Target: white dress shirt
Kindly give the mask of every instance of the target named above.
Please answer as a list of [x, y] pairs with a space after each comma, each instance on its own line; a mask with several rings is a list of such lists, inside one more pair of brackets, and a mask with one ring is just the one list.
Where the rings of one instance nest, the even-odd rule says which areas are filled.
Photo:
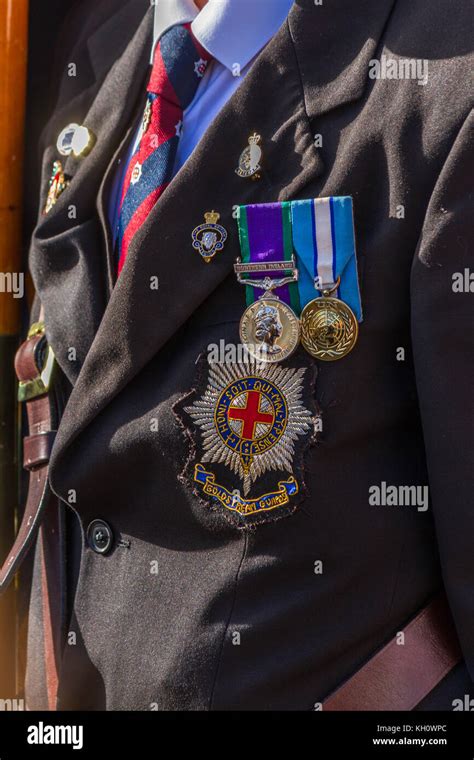
[[[189, 157], [211, 123], [239, 86], [248, 72], [255, 57], [275, 34], [287, 16], [293, 0], [211, 0], [199, 11], [192, 0], [156, 0], [154, 23], [154, 38], [151, 56], [151, 64], [155, 47], [162, 35], [171, 27], [177, 24], [192, 22], [192, 31], [198, 40], [214, 59], [207, 68], [193, 100], [184, 112], [183, 121], [174, 170], [175, 175]], [[131, 145], [127, 155], [116, 175], [111, 191], [109, 214], [112, 229], [116, 235], [121, 190], [126, 167], [138, 144], [140, 130], [138, 124], [136, 137]]]

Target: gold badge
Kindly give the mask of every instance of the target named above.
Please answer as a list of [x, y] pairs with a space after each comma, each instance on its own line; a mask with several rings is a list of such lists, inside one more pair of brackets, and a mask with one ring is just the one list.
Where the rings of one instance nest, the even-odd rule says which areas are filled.
[[71, 155], [77, 159], [85, 157], [91, 150], [95, 142], [95, 136], [87, 127], [79, 125], [75, 123], [71, 123], [62, 130], [57, 139], [56, 146], [60, 155], [67, 157]]
[[331, 289], [322, 289], [322, 296], [313, 300], [306, 305], [301, 314], [301, 342], [305, 349], [314, 357], [323, 361], [334, 361], [342, 358], [351, 352], [356, 342], [358, 335], [358, 322], [350, 307], [341, 300], [330, 295], [339, 286], [339, 277], [337, 282]]
[[193, 248], [199, 252], [205, 262], [209, 263], [216, 253], [223, 249], [227, 236], [227, 231], [222, 225], [218, 224], [221, 215], [213, 210], [204, 214], [205, 223], [197, 226], [192, 232], [192, 241]]
[[248, 139], [248, 145], [242, 152], [239, 159], [239, 164], [236, 170], [237, 175], [243, 178], [251, 178], [255, 180], [260, 178], [259, 172], [261, 168], [262, 151], [259, 145], [261, 140], [261, 136], [254, 132]]
[[65, 190], [69, 183], [65, 178], [63, 167], [60, 161], [54, 161], [51, 178], [49, 184], [49, 188], [46, 203], [43, 214], [47, 215], [53, 207], [64, 190]]

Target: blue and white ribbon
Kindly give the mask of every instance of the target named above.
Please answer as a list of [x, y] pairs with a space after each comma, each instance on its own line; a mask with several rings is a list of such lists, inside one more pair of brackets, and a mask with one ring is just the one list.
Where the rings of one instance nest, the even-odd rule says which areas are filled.
[[333, 285], [340, 277], [340, 285], [334, 294], [348, 305], [354, 313], [358, 321], [362, 321], [362, 311], [357, 269], [352, 201], [351, 197], [336, 196], [309, 200], [293, 201], [291, 205], [293, 246], [298, 260], [299, 278], [298, 286], [302, 308], [320, 294], [315, 289], [315, 283], [320, 288]]

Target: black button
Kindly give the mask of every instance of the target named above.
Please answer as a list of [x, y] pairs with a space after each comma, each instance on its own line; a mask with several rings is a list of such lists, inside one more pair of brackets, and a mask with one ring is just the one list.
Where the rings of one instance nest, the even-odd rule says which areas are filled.
[[87, 538], [90, 548], [95, 552], [99, 554], [106, 554], [111, 550], [113, 542], [113, 533], [111, 527], [104, 521], [100, 519], [96, 519], [91, 522], [87, 530]]

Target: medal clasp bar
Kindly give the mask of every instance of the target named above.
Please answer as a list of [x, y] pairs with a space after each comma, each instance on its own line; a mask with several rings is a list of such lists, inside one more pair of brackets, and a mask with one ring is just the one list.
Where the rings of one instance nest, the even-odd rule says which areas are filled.
[[[233, 266], [237, 277], [237, 281], [241, 284], [251, 286], [263, 290], [265, 295], [282, 286], [298, 281], [298, 271], [294, 257], [288, 261], [263, 262], [255, 263], [242, 263], [240, 257]], [[262, 279], [254, 279], [244, 276], [250, 274], [262, 274], [267, 275]], [[288, 271], [290, 274], [280, 277], [272, 277], [271, 273], [283, 273]]]

